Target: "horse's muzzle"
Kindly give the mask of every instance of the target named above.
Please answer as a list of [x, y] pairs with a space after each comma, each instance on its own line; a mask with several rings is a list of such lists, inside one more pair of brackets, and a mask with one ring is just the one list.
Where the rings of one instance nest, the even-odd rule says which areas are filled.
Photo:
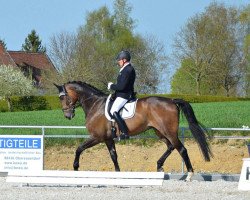
[[75, 110], [70, 111], [66, 112], [68, 111], [64, 111], [64, 117], [70, 120], [75, 116]]
[[65, 118], [69, 119], [70, 121], [75, 115], [75, 107], [73, 106], [68, 108], [63, 108], [62, 110], [64, 114]]
[[75, 113], [67, 112], [68, 113], [65, 112], [64, 114], [65, 118], [66, 118], [70, 120], [75, 116]]

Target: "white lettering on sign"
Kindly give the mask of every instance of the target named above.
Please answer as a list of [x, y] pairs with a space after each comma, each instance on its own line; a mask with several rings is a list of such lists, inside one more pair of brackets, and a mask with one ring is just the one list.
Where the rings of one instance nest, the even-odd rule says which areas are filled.
[[33, 149], [37, 149], [41, 148], [41, 138], [0, 138], [0, 148], [14, 148]]

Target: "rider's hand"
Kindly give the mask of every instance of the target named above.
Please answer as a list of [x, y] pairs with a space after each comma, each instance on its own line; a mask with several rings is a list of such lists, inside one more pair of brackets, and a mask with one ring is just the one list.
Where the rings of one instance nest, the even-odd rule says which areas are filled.
[[108, 84], [108, 88], [107, 86], [108, 90], [110, 90], [110, 88], [113, 83], [111, 82], [109, 82]]

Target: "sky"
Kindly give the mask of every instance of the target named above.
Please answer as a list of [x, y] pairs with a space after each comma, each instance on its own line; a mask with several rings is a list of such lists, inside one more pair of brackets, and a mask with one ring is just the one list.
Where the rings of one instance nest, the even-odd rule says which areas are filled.
[[[98, 9], [103, 6], [107, 6], [112, 13], [113, 9], [113, 0], [0, 0], [0, 39], [4, 40], [7, 45], [7, 50], [21, 50], [21, 47], [25, 39], [32, 29], [35, 29], [42, 41], [42, 45], [49, 49], [50, 38], [54, 35], [64, 31], [69, 32], [76, 32], [79, 26], [85, 24], [86, 17], [87, 13]], [[188, 19], [196, 14], [203, 12], [207, 6], [215, 0], [126, 0], [132, 7], [131, 17], [136, 21], [135, 33], [143, 35], [150, 35], [156, 37], [158, 41], [163, 43], [166, 53], [170, 54], [172, 50], [171, 47], [174, 35], [186, 24]], [[241, 7], [245, 5], [250, 4], [250, 0], [216, 0], [220, 3], [223, 3], [228, 6], [234, 6]]]

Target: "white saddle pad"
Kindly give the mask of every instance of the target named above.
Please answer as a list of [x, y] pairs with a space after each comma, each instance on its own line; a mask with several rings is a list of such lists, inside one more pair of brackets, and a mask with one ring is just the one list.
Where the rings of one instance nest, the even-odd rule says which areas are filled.
[[[135, 101], [130, 103], [126, 103], [124, 107], [122, 108], [120, 112], [119, 112], [121, 117], [124, 119], [128, 119], [133, 117], [135, 113], [136, 108], [136, 104], [138, 99]], [[109, 116], [108, 111], [107, 112], [109, 102], [111, 97], [111, 93], [106, 100], [105, 109], [105, 114], [106, 118], [110, 121], [112, 121], [111, 117]]]

